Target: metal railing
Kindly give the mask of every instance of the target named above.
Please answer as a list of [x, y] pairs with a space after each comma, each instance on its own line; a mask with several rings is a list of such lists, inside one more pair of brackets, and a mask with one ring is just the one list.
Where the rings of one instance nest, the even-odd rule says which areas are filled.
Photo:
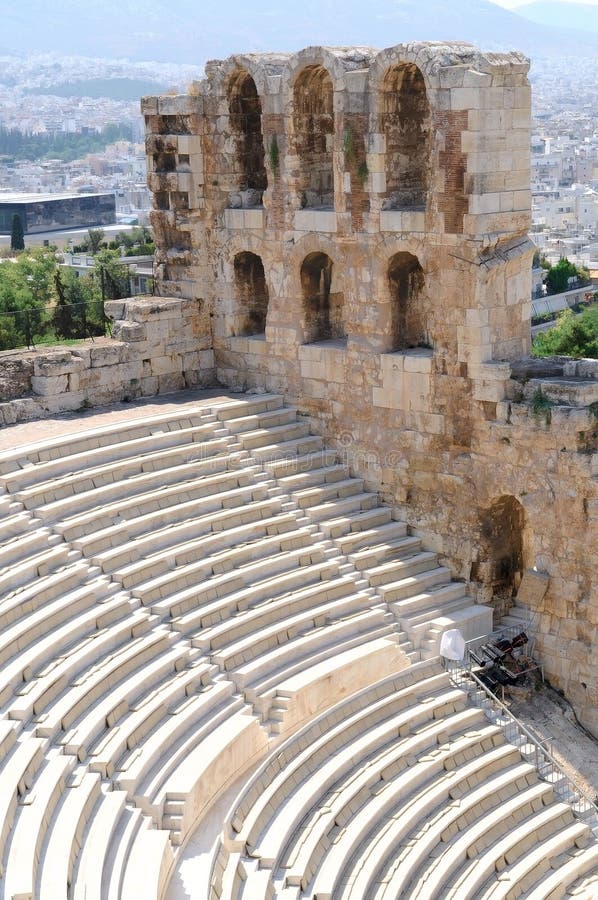
[[62, 305], [62, 313], [68, 316], [68, 338], [61, 337], [56, 334], [56, 305], [33, 306], [15, 310], [0, 312], [0, 350], [8, 350], [33, 347], [40, 344], [51, 343], [59, 343], [63, 340], [81, 340], [110, 334], [110, 323], [104, 312], [104, 303], [100, 300], [92, 300]]
[[587, 823], [598, 838], [598, 806], [593, 798], [568, 775], [543, 742], [538, 739], [479, 678], [464, 662], [455, 663], [447, 660], [446, 665], [450, 677], [454, 684], [465, 691], [473, 704], [484, 711], [487, 719], [501, 728], [507, 740], [518, 748], [524, 758], [535, 766], [540, 778], [551, 785], [559, 799], [569, 804], [575, 815]]

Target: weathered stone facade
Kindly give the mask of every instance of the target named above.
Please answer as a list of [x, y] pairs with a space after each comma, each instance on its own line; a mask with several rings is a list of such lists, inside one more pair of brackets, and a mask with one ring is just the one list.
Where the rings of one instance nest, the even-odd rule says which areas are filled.
[[598, 596], [595, 582], [598, 509], [595, 402], [597, 395], [596, 369], [570, 371], [568, 394], [537, 403], [559, 386], [512, 380], [510, 363], [529, 353], [531, 270], [529, 164], [530, 95], [527, 60], [518, 54], [481, 53], [470, 45], [407, 44], [385, 50], [308, 48], [294, 55], [245, 55], [207, 64], [205, 80], [192, 86], [187, 96], [144, 98], [150, 187], [153, 191], [160, 294], [198, 300], [208, 309], [217, 376], [227, 386], [283, 391], [311, 415], [316, 426], [451, 565], [455, 576], [472, 581], [480, 597], [494, 596], [499, 611], [506, 609], [524, 571], [534, 567], [550, 576], [549, 589], [534, 613], [540, 652], [549, 676], [570, 695], [582, 720], [598, 734], [598, 670], [591, 649], [598, 640]]

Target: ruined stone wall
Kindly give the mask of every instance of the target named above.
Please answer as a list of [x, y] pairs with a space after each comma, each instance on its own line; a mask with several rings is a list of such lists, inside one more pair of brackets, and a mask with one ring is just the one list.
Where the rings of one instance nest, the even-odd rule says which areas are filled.
[[[592, 584], [596, 522], [596, 450], [588, 390], [578, 382], [565, 403], [561, 397], [548, 423], [536, 414], [525, 388], [511, 378], [510, 363], [530, 352], [531, 270], [529, 165], [530, 97], [526, 60], [518, 54], [484, 54], [469, 45], [408, 44], [386, 50], [309, 48], [294, 55], [246, 55], [207, 64], [206, 77], [188, 96], [145, 99], [150, 185], [156, 193], [153, 221], [159, 246], [158, 286], [163, 294], [196, 298], [209, 309], [217, 375], [228, 386], [281, 391], [313, 418], [314, 426], [407, 520], [485, 600], [492, 594], [499, 612], [507, 608], [526, 568], [548, 572], [550, 587], [537, 613], [538, 643], [548, 674], [575, 699], [580, 716], [598, 733], [598, 722], [581, 692], [598, 690], [598, 670], [591, 653], [598, 602]], [[245, 190], [248, 145], [260, 167], [258, 189]], [[247, 317], [248, 295], [257, 283], [267, 314]], [[172, 154], [167, 175], [158, 171], [164, 141]], [[250, 97], [248, 124], [238, 113]], [[264, 154], [253, 150], [260, 129]], [[563, 664], [552, 648], [562, 642]], [[259, 97], [261, 126], [254, 119]]]
[[208, 316], [196, 301], [145, 297], [138, 297], [133, 299], [105, 303], [106, 313], [113, 321], [112, 338], [97, 339], [66, 347], [39, 348], [29, 351], [0, 352], [0, 426], [68, 411], [175, 391], [188, 387], [210, 385], [214, 380], [214, 361]]

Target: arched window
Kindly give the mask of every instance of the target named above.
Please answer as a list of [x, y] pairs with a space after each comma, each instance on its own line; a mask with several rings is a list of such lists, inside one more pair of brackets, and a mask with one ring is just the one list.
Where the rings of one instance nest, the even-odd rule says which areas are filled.
[[400, 64], [388, 68], [381, 86], [379, 129], [386, 137], [385, 171], [386, 175], [386, 197], [383, 203], [383, 209], [410, 209], [425, 208], [427, 197], [429, 174], [430, 113], [425, 84], [421, 71], [414, 64]]
[[251, 335], [264, 334], [266, 325], [269, 297], [262, 260], [258, 255], [250, 252], [241, 252], [234, 257], [234, 273], [236, 308], [235, 320], [238, 324], [234, 331], [239, 335]]
[[417, 258], [408, 252], [399, 252], [390, 259], [388, 270], [388, 275], [391, 304], [391, 350], [399, 350], [425, 345], [428, 341], [424, 308], [421, 295], [424, 287], [424, 274]]
[[331, 78], [327, 70], [321, 65], [313, 65], [305, 68], [298, 77], [294, 87], [294, 111], [293, 120], [297, 153], [300, 163], [300, 187], [303, 206], [309, 208], [333, 209], [334, 204], [333, 161], [334, 118], [333, 109], [333, 87]]
[[504, 600], [510, 599], [517, 592], [524, 570], [523, 547], [523, 537], [525, 520], [523, 507], [514, 496], [504, 495], [495, 500], [481, 515], [481, 545], [479, 559], [472, 572], [472, 577], [486, 584], [491, 591], [493, 597]]
[[267, 179], [264, 161], [265, 156], [262, 129], [262, 112], [261, 101], [253, 78], [245, 71], [241, 70], [230, 77], [228, 84], [228, 101], [231, 126], [236, 141], [235, 168], [239, 178], [238, 187], [239, 191], [252, 191], [257, 193], [252, 203], [242, 205], [258, 205], [261, 201], [261, 194], [267, 187]]
[[325, 253], [315, 252], [308, 255], [302, 263], [300, 275], [302, 288], [305, 323], [306, 343], [334, 339], [342, 339], [346, 338], [343, 319], [343, 292], [332, 292], [332, 261]]

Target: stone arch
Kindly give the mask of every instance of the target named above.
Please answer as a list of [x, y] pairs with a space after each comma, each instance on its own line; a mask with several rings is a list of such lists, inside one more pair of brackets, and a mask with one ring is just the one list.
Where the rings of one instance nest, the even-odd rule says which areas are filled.
[[299, 159], [300, 173], [299, 189], [301, 193], [301, 205], [308, 208], [334, 208], [333, 146], [334, 136], [333, 81], [327, 69], [323, 64], [315, 63], [306, 66], [300, 71], [294, 83], [293, 92], [293, 127], [296, 153]]
[[522, 504], [512, 495], [501, 495], [480, 513], [480, 549], [477, 561], [472, 568], [472, 578], [483, 583], [489, 596], [507, 602], [517, 592], [524, 570], [524, 542], [525, 514]]
[[267, 181], [264, 144], [262, 129], [262, 106], [254, 78], [244, 69], [238, 69], [230, 75], [227, 85], [227, 96], [231, 126], [235, 140], [236, 149], [235, 156], [235, 167], [238, 177], [238, 190], [259, 192], [259, 196], [254, 196], [254, 201], [261, 201], [261, 195], [267, 188]]
[[425, 309], [422, 298], [425, 281], [424, 272], [417, 257], [407, 251], [399, 251], [390, 258], [387, 271], [391, 308], [390, 320], [391, 350], [400, 350], [424, 345], [428, 343], [428, 336]]
[[335, 339], [344, 339], [346, 335], [343, 315], [344, 299], [343, 291], [333, 291], [333, 261], [325, 252], [315, 251], [308, 254], [301, 263], [300, 276], [302, 293], [305, 337], [306, 343]]
[[386, 186], [383, 209], [422, 209], [426, 206], [430, 177], [430, 151], [431, 117], [426, 86], [423, 73], [413, 62], [399, 62], [388, 67], [379, 85], [378, 120], [377, 131], [385, 137], [385, 164]]
[[235, 255], [233, 262], [235, 310], [234, 320], [236, 321], [235, 334], [240, 335], [259, 335], [265, 333], [269, 299], [269, 293], [263, 263], [260, 256], [250, 251], [241, 251]]

